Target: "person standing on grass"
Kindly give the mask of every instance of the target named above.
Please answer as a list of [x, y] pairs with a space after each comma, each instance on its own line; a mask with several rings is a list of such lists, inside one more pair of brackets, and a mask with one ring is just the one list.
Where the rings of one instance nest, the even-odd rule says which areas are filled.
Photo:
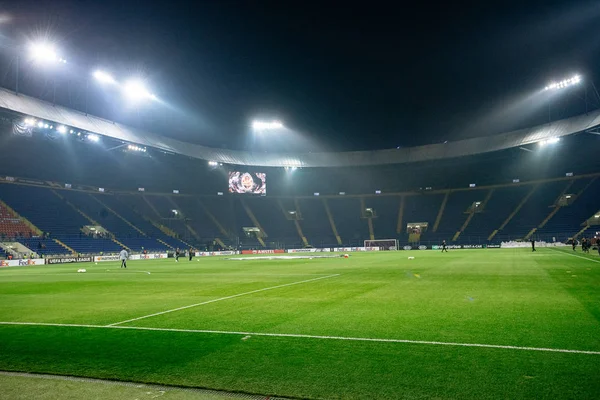
[[572, 240], [572, 247], [573, 251], [576, 251], [576, 247], [578, 242], [577, 241], [574, 237]]
[[122, 261], [121, 268], [127, 268], [126, 263], [127, 258], [128, 260], [128, 254], [125, 248], [123, 248], [119, 254], [119, 259]]
[[193, 255], [194, 253], [192, 248], [190, 248], [189, 251], [189, 261], [192, 261]]
[[535, 239], [531, 239], [532, 252], [535, 252], [536, 251], [535, 246]]
[[179, 248], [176, 248], [175, 253], [175, 261], [178, 262], [178, 259], [180, 255], [180, 251]]
[[442, 242], [442, 252], [448, 252], [446, 242], [444, 239]]

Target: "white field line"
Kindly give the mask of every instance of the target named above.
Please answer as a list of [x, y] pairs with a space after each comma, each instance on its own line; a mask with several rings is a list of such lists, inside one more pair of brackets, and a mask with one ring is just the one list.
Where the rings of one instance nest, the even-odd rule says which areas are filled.
[[559, 250], [554, 250], [562, 254], [571, 256], [587, 260], [593, 262], [600, 263], [600, 261], [590, 258], [582, 256], [576, 255], [578, 254], [573, 254], [568, 252]]
[[1, 325], [40, 326], [63, 327], [91, 328], [104, 329], [124, 329], [142, 331], [212, 334], [247, 336], [270, 337], [297, 338], [323, 340], [353, 341], [358, 342], [392, 343], [413, 344], [445, 346], [470, 347], [528, 351], [550, 352], [595, 355], [600, 355], [600, 351], [547, 348], [530, 347], [503, 345], [449, 342], [395, 339], [330, 336], [325, 336], [301, 334], [271, 333], [232, 331], [206, 330], [181, 329], [171, 328], [161, 328], [126, 326], [102, 325], [78, 324], [45, 323], [29, 322], [0, 322]]
[[114, 326], [139, 320], [148, 318], [173, 312], [208, 304], [239, 297], [252, 294], [275, 289], [280, 288], [311, 282], [319, 280], [326, 279], [339, 276], [341, 274], [334, 274], [290, 283], [264, 288], [242, 293], [210, 300], [203, 302], [176, 308], [155, 313], [122, 321], [115, 323], [107, 325], [108, 326]]

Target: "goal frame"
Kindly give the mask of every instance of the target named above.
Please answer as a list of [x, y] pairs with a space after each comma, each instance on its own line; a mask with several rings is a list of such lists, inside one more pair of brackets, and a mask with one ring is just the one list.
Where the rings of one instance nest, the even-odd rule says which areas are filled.
[[[398, 250], [398, 240], [396, 239], [378, 239], [376, 240], [364, 240], [364, 247], [377, 247], [382, 248], [385, 250]], [[385, 242], [393, 242], [393, 249], [392, 246], [383, 246], [377, 243], [381, 243], [383, 244]]]

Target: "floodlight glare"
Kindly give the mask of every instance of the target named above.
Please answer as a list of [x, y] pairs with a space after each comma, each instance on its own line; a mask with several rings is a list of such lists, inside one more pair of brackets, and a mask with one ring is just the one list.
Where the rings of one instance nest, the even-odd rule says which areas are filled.
[[565, 88], [570, 86], [575, 85], [580, 83], [582, 79], [579, 75], [574, 75], [573, 77], [557, 82], [551, 82], [547, 87], [546, 85], [545, 90], [555, 90]]
[[62, 134], [65, 134], [67, 132], [67, 128], [66, 127], [61, 125], [57, 127], [57, 131]]
[[134, 101], [138, 101], [146, 99], [157, 100], [157, 97], [153, 94], [149, 92], [147, 88], [143, 84], [143, 83], [137, 80], [131, 80], [126, 83], [123, 88], [124, 93], [130, 100]]
[[36, 124], [36, 120], [33, 118], [26, 118], [24, 121], [25, 125], [30, 126], [32, 126]]
[[87, 137], [88, 140], [94, 142], [98, 142], [100, 138], [98, 138], [100, 137], [94, 134], [88, 134]]
[[30, 46], [30, 53], [33, 59], [37, 61], [43, 62], [54, 63], [66, 63], [66, 60], [58, 56], [58, 55], [53, 45], [43, 42], [35, 43]]
[[557, 137], [553, 137], [545, 140], [540, 141], [538, 145], [543, 146], [551, 144], [555, 144], [559, 142], [561, 138]]
[[262, 121], [257, 120], [253, 121], [252, 126], [253, 130], [257, 131], [272, 130], [282, 129], [284, 127], [282, 122], [277, 120], [271, 121]]
[[115, 84], [117, 83], [115, 79], [109, 74], [100, 70], [96, 70], [93, 74], [94, 78], [95, 78], [102, 83], [109, 84]]
[[218, 162], [214, 161], [208, 161], [208, 165], [211, 166], [218, 166], [219, 164]]

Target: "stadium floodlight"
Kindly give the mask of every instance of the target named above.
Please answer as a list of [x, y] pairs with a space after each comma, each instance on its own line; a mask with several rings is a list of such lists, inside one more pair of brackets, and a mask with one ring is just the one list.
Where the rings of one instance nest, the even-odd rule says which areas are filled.
[[140, 152], [144, 152], [144, 153], [148, 150], [144, 147], [142, 147], [135, 145], [130, 144], [127, 146], [128, 150]]
[[62, 125], [57, 127], [57, 131], [62, 134], [66, 134], [67, 130], [68, 129], [64, 126]]
[[177, 216], [179, 214], [178, 210], [174, 209], [171, 210], [174, 215]]
[[559, 137], [551, 137], [553, 138], [546, 139], [539, 142], [540, 147], [541, 146], [544, 146], [557, 143], [561, 140], [560, 139]]
[[98, 136], [94, 134], [88, 134], [87, 137], [88, 140], [94, 142], [98, 142], [100, 140], [99, 136]]
[[132, 101], [151, 100], [157, 100], [157, 97], [148, 90], [141, 81], [137, 80], [129, 80], [123, 87], [123, 91], [126, 97]]
[[40, 42], [31, 44], [29, 50], [31, 55], [33, 59], [40, 62], [51, 63], [66, 63], [66, 60], [58, 55], [53, 45], [45, 42]]
[[25, 118], [24, 120], [24, 124], [28, 126], [34, 126], [36, 124], [36, 120], [33, 118]]
[[214, 167], [219, 165], [219, 163], [215, 161], [208, 161], [208, 165], [211, 166], [213, 166]]
[[111, 75], [105, 72], [100, 70], [96, 70], [93, 74], [94, 78], [100, 82], [106, 84], [116, 84], [117, 82]]
[[546, 92], [548, 90], [556, 90], [565, 88], [570, 86], [575, 85], [580, 83], [582, 79], [579, 75], [574, 75], [573, 77], [557, 82], [552, 82], [547, 86], [545, 88]]
[[48, 124], [44, 124], [44, 128], [47, 129], [51, 126]]
[[600, 218], [600, 213], [599, 215], [595, 215], [594, 218]]
[[269, 121], [262, 121], [256, 120], [252, 122], [252, 126], [253, 130], [257, 131], [261, 131], [276, 130], [284, 128], [284, 126], [282, 122], [277, 120]]

